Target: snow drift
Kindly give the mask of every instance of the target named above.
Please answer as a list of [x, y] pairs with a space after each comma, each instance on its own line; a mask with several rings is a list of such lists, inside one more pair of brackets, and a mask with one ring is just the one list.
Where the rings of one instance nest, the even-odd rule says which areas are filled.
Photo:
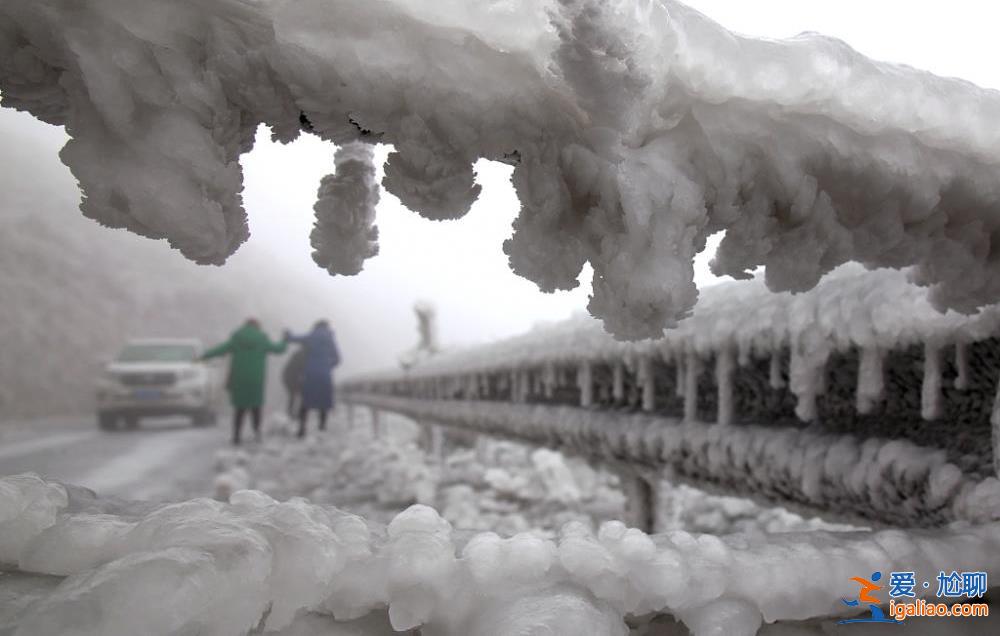
[[[461, 218], [479, 194], [472, 165], [480, 157], [515, 164], [513, 180], [522, 208], [505, 249], [513, 270], [547, 291], [574, 287], [586, 261], [595, 269], [590, 310], [620, 339], [655, 337], [689, 312], [698, 295], [692, 280], [692, 259], [710, 233], [727, 230], [713, 265], [716, 273], [740, 276], [762, 264], [771, 290], [807, 290], [835, 266], [852, 259], [870, 266], [914, 266], [913, 278], [930, 289], [934, 306], [969, 312], [1000, 300], [1000, 266], [994, 241], [1000, 227], [1000, 94], [964, 82], [866, 59], [839, 41], [812, 34], [781, 41], [741, 38], [673, 0], [549, 0], [545, 2], [422, 3], [403, 0], [200, 1], [104, 0], [68, 5], [57, 0], [7, 0], [0, 9], [0, 87], [2, 103], [66, 128], [72, 138], [60, 155], [81, 184], [83, 213], [105, 224], [168, 240], [187, 257], [202, 263], [221, 263], [247, 238], [239, 157], [250, 150], [258, 124], [269, 125], [276, 139], [288, 142], [304, 130], [339, 144], [358, 141], [393, 144], [382, 185], [409, 207], [431, 219]], [[367, 212], [358, 211], [349, 234], [320, 241], [319, 250], [347, 250], [332, 271], [349, 272], [372, 250]]]

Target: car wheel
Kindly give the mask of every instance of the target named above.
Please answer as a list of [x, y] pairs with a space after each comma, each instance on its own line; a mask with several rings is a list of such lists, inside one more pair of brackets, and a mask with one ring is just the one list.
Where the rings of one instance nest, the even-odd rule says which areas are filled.
[[125, 419], [125, 427], [129, 430], [136, 430], [139, 425], [139, 418], [135, 416], [127, 416]]
[[98, 425], [101, 430], [108, 431], [116, 430], [117, 419], [114, 415], [107, 413], [98, 413]]

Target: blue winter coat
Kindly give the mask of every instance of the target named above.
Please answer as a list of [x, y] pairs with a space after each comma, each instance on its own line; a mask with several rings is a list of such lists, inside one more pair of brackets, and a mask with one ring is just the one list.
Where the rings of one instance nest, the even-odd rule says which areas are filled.
[[331, 409], [334, 404], [334, 395], [332, 371], [341, 361], [332, 330], [327, 327], [318, 326], [304, 336], [288, 335], [288, 340], [302, 344], [305, 357], [302, 381], [301, 406], [305, 409]]

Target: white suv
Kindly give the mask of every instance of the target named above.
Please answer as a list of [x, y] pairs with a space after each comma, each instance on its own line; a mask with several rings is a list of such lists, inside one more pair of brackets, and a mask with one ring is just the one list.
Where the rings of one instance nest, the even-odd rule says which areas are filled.
[[181, 415], [190, 417], [194, 426], [207, 426], [215, 423], [217, 402], [219, 393], [215, 370], [200, 360], [203, 345], [196, 339], [136, 339], [128, 342], [116, 359], [108, 364], [97, 388], [98, 423], [101, 429], [112, 430], [122, 425], [128, 428], [136, 428], [142, 416], [158, 416]]

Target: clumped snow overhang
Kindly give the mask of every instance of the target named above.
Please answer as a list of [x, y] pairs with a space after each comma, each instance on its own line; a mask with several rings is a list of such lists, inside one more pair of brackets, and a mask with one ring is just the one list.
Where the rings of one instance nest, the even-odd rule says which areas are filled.
[[[742, 276], [762, 264], [771, 290], [806, 290], [837, 265], [853, 259], [868, 266], [910, 267], [936, 307], [970, 312], [1000, 300], [1000, 178], [1000, 94], [964, 82], [867, 59], [837, 40], [813, 34], [780, 41], [741, 38], [672, 0], [525, 0], [501, 3], [382, 1], [93, 0], [83, 4], [50, 0], [6, 0], [0, 7], [0, 91], [3, 103], [65, 128], [71, 137], [60, 156], [80, 182], [83, 214], [109, 225], [168, 240], [186, 256], [201, 263], [222, 263], [248, 236], [239, 156], [251, 150], [256, 129], [263, 123], [284, 143], [306, 131], [337, 143], [392, 143], [382, 185], [411, 209], [432, 219], [456, 219], [466, 213], [479, 194], [472, 165], [480, 157], [514, 164], [513, 182], [523, 208], [504, 247], [513, 270], [546, 290], [573, 288], [586, 261], [595, 269], [590, 310], [618, 339], [654, 338], [689, 312], [697, 298], [691, 261], [710, 233], [727, 230], [714, 263], [715, 273]], [[351, 273], [376, 250], [373, 211], [377, 194], [370, 154], [350, 150], [320, 191], [313, 242], [316, 262], [334, 273]]]

